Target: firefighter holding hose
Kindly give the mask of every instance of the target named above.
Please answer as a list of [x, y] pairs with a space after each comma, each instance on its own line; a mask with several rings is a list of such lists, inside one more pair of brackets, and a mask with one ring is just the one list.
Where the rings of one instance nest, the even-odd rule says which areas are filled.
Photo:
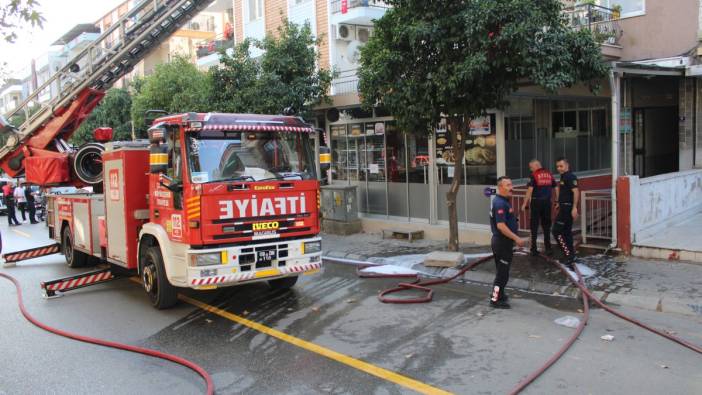
[[493, 200], [490, 214], [490, 218], [492, 233], [491, 245], [496, 265], [496, 276], [494, 282], [490, 303], [491, 307], [496, 308], [509, 309], [508, 297], [505, 292], [506, 285], [509, 279], [509, 274], [513, 257], [513, 249], [515, 244], [519, 247], [525, 246], [525, 241], [517, 235], [518, 230], [516, 213], [512, 207], [510, 201], [513, 192], [513, 188], [511, 179], [507, 177], [499, 177], [497, 183], [497, 194]]

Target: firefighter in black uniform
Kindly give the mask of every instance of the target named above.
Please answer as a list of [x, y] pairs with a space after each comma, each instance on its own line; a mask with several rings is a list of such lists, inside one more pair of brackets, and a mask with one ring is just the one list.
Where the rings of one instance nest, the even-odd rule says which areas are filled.
[[496, 275], [491, 296], [490, 305], [495, 308], [510, 308], [505, 290], [509, 278], [509, 274], [513, 256], [513, 248], [515, 243], [520, 247], [524, 246], [525, 242], [516, 234], [518, 230], [517, 223], [517, 218], [512, 207], [509, 200], [512, 196], [513, 189], [511, 180], [506, 177], [499, 177], [497, 184], [497, 193], [492, 202], [490, 218], [492, 233], [492, 239], [491, 244], [496, 266]]
[[558, 211], [553, 229], [554, 236], [565, 256], [565, 263], [568, 268], [572, 270], [576, 257], [573, 241], [572, 230], [573, 221], [577, 218], [578, 214], [579, 195], [578, 182], [577, 177], [569, 170], [569, 161], [565, 158], [559, 158], [556, 163], [556, 168], [560, 175], [560, 179], [556, 191]]
[[528, 188], [525, 199], [521, 207], [522, 211], [530, 209], [531, 251], [532, 256], [538, 256], [537, 244], [537, 240], [539, 224], [541, 224], [543, 232], [545, 252], [548, 256], [552, 254], [551, 241], [551, 221], [552, 199], [553, 189], [557, 186], [554, 178], [550, 171], [541, 167], [541, 163], [536, 159], [532, 159], [529, 163], [529, 167], [532, 173], [527, 184]]

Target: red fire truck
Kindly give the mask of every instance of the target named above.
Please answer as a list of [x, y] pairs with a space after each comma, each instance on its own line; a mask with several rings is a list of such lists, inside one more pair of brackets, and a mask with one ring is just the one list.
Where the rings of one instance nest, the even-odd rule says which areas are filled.
[[104, 194], [54, 195], [48, 199], [48, 223], [50, 237], [59, 243], [69, 266], [78, 268], [91, 260], [98, 259], [125, 269], [139, 271], [146, 292], [156, 308], [171, 307], [176, 301], [176, 287], [208, 289], [265, 280], [274, 288], [292, 287], [300, 274], [318, 271], [321, 266], [321, 240], [319, 236], [319, 190], [310, 135], [314, 130], [296, 117], [189, 113], [158, 118], [149, 130], [149, 142], [109, 142], [102, 156], [104, 171]]
[[[66, 142], [114, 83], [183, 24], [208, 6], [208, 0], [156, 0], [135, 3], [132, 9], [104, 31], [101, 36], [42, 84], [16, 109], [5, 115], [7, 119], [24, 112], [26, 120], [16, 127], [0, 117], [0, 167], [11, 177], [25, 176], [29, 183], [45, 186], [91, 186], [96, 193], [49, 196], [47, 218], [50, 236], [57, 244], [3, 255], [7, 263], [62, 251], [70, 268], [102, 262], [101, 269], [42, 283], [47, 296], [111, 280], [123, 274], [139, 274], [154, 307], [167, 308], [175, 304], [177, 287], [208, 289], [266, 280], [273, 288], [291, 288], [300, 274], [318, 271], [321, 266], [321, 242], [319, 236], [319, 188], [312, 149], [312, 128], [297, 117], [230, 114], [181, 114], [164, 116], [153, 121], [145, 141], [111, 142], [111, 129], [96, 129], [97, 142], [75, 148]], [[36, 108], [39, 96], [49, 87], [59, 87], [58, 95]]]

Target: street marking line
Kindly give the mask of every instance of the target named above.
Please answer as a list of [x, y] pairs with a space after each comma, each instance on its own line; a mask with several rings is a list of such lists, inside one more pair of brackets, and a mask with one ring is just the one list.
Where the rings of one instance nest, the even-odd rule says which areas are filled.
[[320, 355], [362, 371], [377, 377], [394, 383], [423, 394], [451, 394], [451, 393], [397, 373], [360, 360], [313, 343], [298, 338], [256, 322], [252, 321], [179, 293], [178, 298], [187, 303], [231, 321], [245, 326], [280, 340]]
[[[182, 294], [178, 294], [178, 298], [182, 301], [231, 321], [242, 325], [306, 350], [323, 356], [361, 371], [420, 393], [431, 395], [452, 395], [452, 393], [429, 385], [397, 373], [360, 360], [293, 336], [250, 320], [244, 318]], [[141, 285], [141, 279], [135, 276], [128, 278], [133, 282]]]
[[32, 236], [26, 233], [16, 229], [12, 229], [13, 232], [18, 234], [26, 238], [32, 238]]

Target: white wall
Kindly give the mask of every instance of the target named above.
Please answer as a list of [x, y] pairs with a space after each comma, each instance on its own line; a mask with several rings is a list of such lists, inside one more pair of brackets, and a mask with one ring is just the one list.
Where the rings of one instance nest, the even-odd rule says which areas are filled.
[[[261, 18], [251, 21], [249, 18], [248, 1], [244, 0], [242, 3], [243, 13], [242, 11], [243, 19], [243, 32], [244, 38], [250, 38], [260, 40], [264, 39], [266, 34], [265, 27], [265, 13]], [[251, 47], [250, 54], [253, 57], [258, 57], [262, 55], [263, 51], [255, 47]]]
[[665, 174], [641, 179], [637, 176], [630, 176], [630, 198], [632, 242], [635, 243], [659, 233], [672, 224], [683, 220], [687, 217], [702, 210], [702, 170], [691, 170], [687, 171]]
[[302, 25], [306, 22], [309, 22], [313, 36], [317, 37], [316, 12], [315, 0], [306, 0], [299, 4], [295, 4], [295, 0], [288, 0], [288, 18], [290, 22], [300, 25]]

